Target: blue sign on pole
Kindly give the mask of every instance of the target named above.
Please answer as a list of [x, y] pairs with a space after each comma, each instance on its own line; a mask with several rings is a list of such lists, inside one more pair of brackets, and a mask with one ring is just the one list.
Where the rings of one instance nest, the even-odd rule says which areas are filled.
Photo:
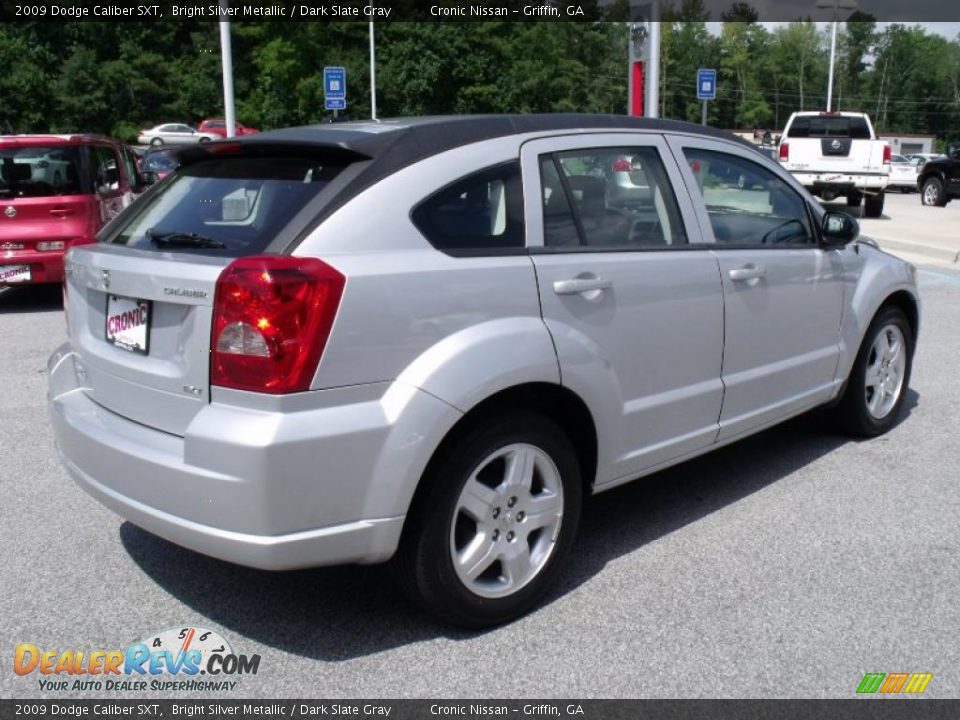
[[324, 67], [324, 83], [325, 109], [330, 110], [342, 110], [346, 108], [346, 73], [344, 67]]
[[697, 70], [697, 99], [702, 100], [714, 100], [716, 97], [716, 80], [717, 74], [715, 69], [706, 69], [702, 68]]

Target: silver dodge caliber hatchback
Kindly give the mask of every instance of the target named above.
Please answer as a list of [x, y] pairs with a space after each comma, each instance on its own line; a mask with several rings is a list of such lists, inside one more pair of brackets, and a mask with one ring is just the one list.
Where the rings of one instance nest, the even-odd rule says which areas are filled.
[[856, 220], [822, 208], [776, 163], [728, 134], [684, 123], [583, 115], [434, 118], [293, 128], [183, 150], [180, 167], [104, 228], [98, 244], [69, 251], [65, 291], [70, 340], [49, 359], [51, 411], [62, 461], [83, 489], [136, 525], [182, 546], [239, 564], [277, 570], [333, 564], [391, 562], [402, 586], [423, 607], [454, 624], [479, 627], [508, 621], [532, 608], [558, 574], [573, 543], [583, 499], [723, 445], [830, 402], [848, 430], [863, 437], [884, 433], [898, 420], [907, 391], [919, 317], [914, 268], [859, 239]]

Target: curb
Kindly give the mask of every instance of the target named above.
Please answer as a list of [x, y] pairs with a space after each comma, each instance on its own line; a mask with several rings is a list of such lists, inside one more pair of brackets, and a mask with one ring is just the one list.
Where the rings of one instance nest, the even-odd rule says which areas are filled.
[[960, 252], [947, 248], [928, 245], [895, 239], [889, 239], [866, 233], [866, 235], [877, 242], [882, 249], [921, 255], [954, 264], [960, 262]]

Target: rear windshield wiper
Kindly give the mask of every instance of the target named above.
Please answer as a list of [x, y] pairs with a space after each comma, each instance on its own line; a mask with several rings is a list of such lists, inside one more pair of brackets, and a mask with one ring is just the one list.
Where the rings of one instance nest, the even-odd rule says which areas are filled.
[[162, 232], [155, 229], [148, 229], [145, 234], [155, 245], [162, 246], [194, 247], [201, 248], [224, 248], [227, 246], [223, 242], [191, 232], [172, 231], [168, 232]]

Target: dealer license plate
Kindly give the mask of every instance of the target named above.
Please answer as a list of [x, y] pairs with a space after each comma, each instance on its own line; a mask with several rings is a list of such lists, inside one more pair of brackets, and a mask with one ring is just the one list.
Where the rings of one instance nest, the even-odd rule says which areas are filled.
[[107, 341], [117, 347], [142, 354], [148, 354], [151, 316], [151, 301], [136, 299], [113, 295], [107, 295], [107, 302], [105, 332], [105, 337]]
[[0, 265], [0, 283], [14, 283], [29, 282], [31, 279], [31, 270], [29, 265]]

